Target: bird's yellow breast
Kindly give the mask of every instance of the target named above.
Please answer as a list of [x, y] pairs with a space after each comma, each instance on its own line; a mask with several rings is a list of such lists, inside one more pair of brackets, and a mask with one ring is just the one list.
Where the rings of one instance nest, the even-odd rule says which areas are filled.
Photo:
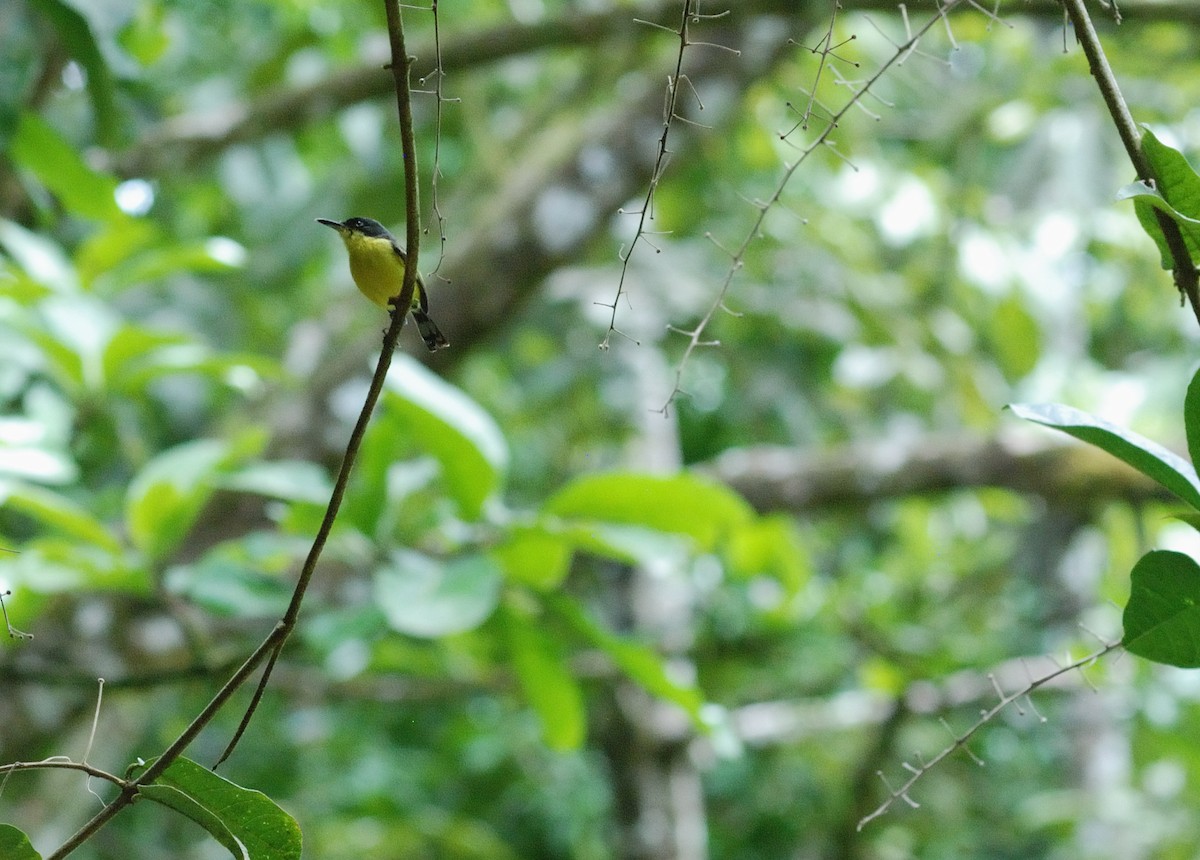
[[370, 300], [384, 309], [388, 308], [388, 300], [400, 293], [405, 270], [405, 263], [396, 252], [391, 242], [386, 238], [369, 237], [354, 233], [344, 236], [348, 253], [352, 277], [361, 292]]

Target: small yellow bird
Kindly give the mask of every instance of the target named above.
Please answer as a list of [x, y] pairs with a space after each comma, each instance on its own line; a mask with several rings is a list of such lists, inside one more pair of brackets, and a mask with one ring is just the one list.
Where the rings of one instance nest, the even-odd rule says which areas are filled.
[[[318, 222], [337, 231], [347, 249], [352, 277], [359, 289], [371, 302], [390, 311], [390, 302], [400, 294], [407, 260], [406, 255], [389, 231], [378, 222], [369, 218], [353, 217], [341, 222], [319, 218]], [[423, 280], [418, 272], [410, 307], [410, 311], [420, 334], [430, 352], [449, 346], [449, 342], [428, 315], [428, 298]]]

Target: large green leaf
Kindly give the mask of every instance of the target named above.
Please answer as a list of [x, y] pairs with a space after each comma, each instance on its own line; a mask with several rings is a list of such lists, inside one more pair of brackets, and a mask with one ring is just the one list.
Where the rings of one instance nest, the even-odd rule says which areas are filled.
[[583, 742], [586, 724], [582, 693], [566, 662], [567, 658], [555, 638], [540, 626], [537, 619], [513, 608], [503, 614], [512, 664], [525, 696], [539, 716], [548, 747], [560, 750], [577, 749]]
[[1200, 258], [1200, 177], [1179, 151], [1159, 141], [1150, 129], [1143, 128], [1142, 149], [1158, 182], [1154, 187], [1143, 181], [1135, 182], [1118, 191], [1118, 199], [1133, 199], [1137, 216], [1143, 228], [1159, 247], [1163, 269], [1172, 269], [1175, 264], [1154, 213], [1155, 209], [1162, 212], [1178, 224], [1193, 261]]
[[494, 560], [484, 555], [471, 555], [440, 563], [415, 552], [394, 552], [389, 563], [376, 570], [374, 581], [376, 602], [393, 630], [414, 636], [437, 637], [474, 629], [492, 614], [498, 604], [502, 577], [500, 568]]
[[156, 783], [140, 788], [141, 795], [181, 813], [205, 829], [238, 860], [298, 860], [301, 856], [302, 835], [296, 821], [264, 794], [234, 784], [192, 761], [181, 758], [170, 765]]
[[478, 519], [486, 500], [500, 488], [508, 463], [508, 451], [503, 435], [491, 416], [465, 394], [410, 358], [398, 355], [388, 375], [388, 393], [385, 403], [389, 411], [403, 419], [413, 443], [432, 454], [440, 463], [447, 491], [456, 503], [462, 516], [467, 519]]
[[638, 526], [658, 531], [686, 535], [693, 539], [699, 551], [710, 551], [737, 526], [751, 520], [754, 515], [752, 508], [739, 496], [727, 488], [690, 474], [660, 476], [632, 473], [611, 473], [585, 476], [573, 481], [548, 500], [544, 507], [546, 513], [562, 518]]
[[1200, 510], [1200, 480], [1191, 464], [1171, 451], [1133, 432], [1071, 407], [1058, 404], [1029, 405], [1025, 404], [1013, 404], [1008, 407], [1019, 417], [1058, 429], [1104, 450], [1151, 478], [1196, 509]]
[[41, 855], [34, 850], [27, 836], [21, 831], [10, 825], [0, 823], [0, 857], [4, 860], [41, 860]]
[[1188, 556], [1178, 552], [1159, 550], [1148, 553], [1136, 563], [1131, 574], [1131, 594], [1123, 615], [1124, 631], [1123, 644], [1128, 651], [1152, 661], [1185, 668], [1200, 668], [1200, 567]]

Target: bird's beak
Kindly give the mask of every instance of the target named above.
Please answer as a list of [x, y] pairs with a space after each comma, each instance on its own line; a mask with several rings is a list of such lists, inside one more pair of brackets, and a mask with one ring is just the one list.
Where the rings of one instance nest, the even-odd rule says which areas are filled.
[[347, 228], [340, 222], [322, 218], [317, 218], [317, 222], [334, 229], [341, 234], [347, 233]]

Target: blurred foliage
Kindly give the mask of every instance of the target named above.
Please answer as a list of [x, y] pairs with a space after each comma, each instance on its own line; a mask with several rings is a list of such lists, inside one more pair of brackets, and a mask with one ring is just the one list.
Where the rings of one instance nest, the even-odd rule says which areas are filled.
[[[669, 714], [666, 743], [700, 771], [710, 857], [1170, 857], [1196, 854], [1195, 676], [1123, 658], [1079, 677], [994, 722], [971, 746], [988, 768], [957, 755], [919, 784], [920, 810], [897, 809], [859, 834], [853, 830], [913, 749], [929, 755], [994, 701], [986, 672], [1026, 657], [1094, 648], [1079, 625], [1115, 640], [1134, 562], [1152, 546], [1196, 553], [1196, 534], [1166, 507], [1096, 497], [1086, 509], [969, 481], [941, 492], [884, 499], [861, 485], [856, 505], [759, 511], [714, 477], [721, 454], [773, 445], [815, 459], [862, 441], [938, 456], [938, 440], [997, 432], [1006, 402], [1064, 401], [1177, 447], [1185, 441], [1177, 407], [1194, 367], [1196, 333], [1133, 210], [1115, 195], [1132, 177], [1082, 58], [1056, 16], [1002, 3], [1005, 26], [968, 11], [933, 32], [794, 175], [754, 238], [708, 331], [665, 414], [685, 338], [715, 300], [736, 248], [812, 130], [795, 128], [814, 82], [829, 4], [800, 3], [788, 14], [732, 10], [795, 44], [750, 84], [690, 94], [654, 204], [653, 236], [631, 259], [612, 350], [598, 351], [645, 183], [629, 187], [623, 213], [596, 212], [544, 178], [560, 156], [600, 188], [653, 154], [678, 38], [635, 22], [639, 4], [478, 0], [441, 6], [441, 48], [458, 62], [435, 74], [431, 15], [406, 8], [414, 68], [425, 269], [434, 313], [455, 346], [422, 363], [398, 355], [293, 642], [225, 778], [263, 792], [299, 821], [311, 857], [602, 858], [633, 855], [623, 762], [650, 742], [629, 724], [637, 701]], [[116, 774], [170, 742], [274, 623], [320, 519], [385, 320], [353, 292], [341, 250], [312, 219], [366, 214], [392, 226], [404, 218], [403, 182], [381, 7], [367, 3], [18, 0], [0, 5], [0, 540], [0, 586], [11, 626], [37, 638], [0, 640], [0, 762], [79, 754], [87, 745], [98, 675], [109, 680], [89, 761]], [[1104, 28], [1107, 49], [1136, 117], [1190, 156], [1200, 147], [1192, 21], [1145, 23], [1129, 0], [1119, 40]], [[9, 776], [0, 813], [49, 852], [97, 807], [76, 773]], [[210, 837], [151, 804], [137, 804], [72, 856], [213, 857]], [[506, 226], [531, 209], [550, 274], [531, 284], [455, 281], [455, 249], [502, 250]], [[891, 8], [838, 17], [835, 67], [863, 79], [893, 54], [905, 28]], [[237, 700], [187, 753], [204, 764], [219, 755], [239, 717]], [[642, 150], [614, 152], [596, 143], [607, 126], [635, 128]], [[608, 13], [620, 25], [581, 36], [552, 23]], [[850, 94], [826, 67], [815, 102], [837, 109]], [[493, 308], [486, 331], [468, 330], [466, 305]], [[695, 39], [730, 37], [720, 19], [695, 26]], [[586, 238], [564, 263], [555, 244], [573, 230]], [[555, 34], [535, 45], [480, 36], [543, 32]], [[685, 56], [700, 81], [708, 48], [693, 44]], [[671, 28], [679, 11], [653, 4]]]

